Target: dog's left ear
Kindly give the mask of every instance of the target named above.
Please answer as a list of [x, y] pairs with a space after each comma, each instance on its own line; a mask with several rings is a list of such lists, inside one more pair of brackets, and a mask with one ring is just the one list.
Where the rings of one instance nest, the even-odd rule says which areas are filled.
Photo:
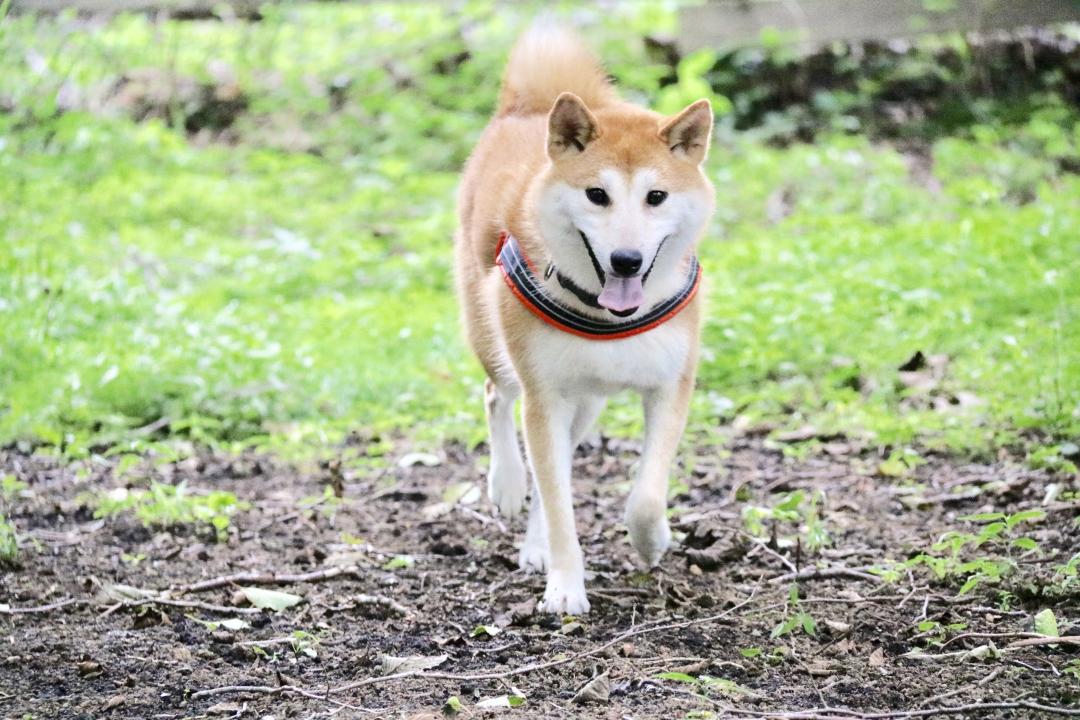
[[706, 158], [713, 125], [713, 114], [709, 100], [701, 99], [690, 105], [664, 124], [658, 134], [674, 154], [700, 164]]

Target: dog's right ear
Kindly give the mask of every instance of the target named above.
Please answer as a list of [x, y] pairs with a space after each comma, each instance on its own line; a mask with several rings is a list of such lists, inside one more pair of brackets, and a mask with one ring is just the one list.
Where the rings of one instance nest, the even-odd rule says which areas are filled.
[[547, 151], [550, 158], [556, 160], [570, 153], [578, 153], [584, 151], [586, 145], [597, 137], [598, 133], [597, 121], [581, 99], [573, 93], [563, 92], [556, 100], [548, 116]]

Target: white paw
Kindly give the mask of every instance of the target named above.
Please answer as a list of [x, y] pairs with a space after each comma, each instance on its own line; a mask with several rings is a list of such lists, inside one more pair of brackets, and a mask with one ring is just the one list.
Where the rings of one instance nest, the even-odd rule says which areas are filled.
[[654, 510], [650, 512], [642, 508], [635, 508], [627, 514], [627, 525], [631, 543], [647, 567], [656, 567], [670, 545], [672, 535], [662, 506], [659, 513]]
[[488, 494], [490, 499], [496, 506], [500, 514], [509, 519], [516, 517], [524, 507], [527, 491], [527, 477], [525, 468], [522, 464], [510, 465], [503, 465], [493, 462], [488, 474]]
[[548, 551], [546, 539], [542, 536], [534, 538], [532, 533], [527, 533], [524, 542], [519, 550], [518, 563], [520, 569], [530, 572], [541, 572], [548, 566]]
[[538, 607], [539, 611], [563, 615], [582, 615], [588, 613], [590, 605], [585, 592], [584, 578], [582, 573], [557, 573], [551, 572], [548, 577], [546, 588], [543, 598]]

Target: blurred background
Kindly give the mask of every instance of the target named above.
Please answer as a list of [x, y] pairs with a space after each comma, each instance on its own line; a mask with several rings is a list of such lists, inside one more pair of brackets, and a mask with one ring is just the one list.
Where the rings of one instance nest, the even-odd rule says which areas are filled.
[[[843, 433], [886, 448], [923, 447], [981, 456], [1017, 447], [1033, 466], [1067, 467], [1076, 456], [1080, 417], [1080, 5], [1069, 0], [1016, 3], [985, 0], [523, 3], [478, 2], [255, 3], [3, 0], [0, 28], [0, 444], [63, 454], [179, 452], [195, 443], [289, 451], [338, 443], [350, 433], [366, 437], [405, 436], [419, 447], [483, 441], [481, 371], [461, 341], [450, 268], [456, 175], [493, 108], [503, 62], [514, 37], [544, 8], [583, 33], [604, 60], [624, 96], [667, 113], [707, 96], [718, 113], [716, 138], [707, 170], [717, 189], [718, 211], [702, 250], [708, 297], [703, 359], [690, 430], [695, 442], [721, 442], [731, 431], [770, 434], [797, 455]], [[607, 411], [603, 430], [616, 436], [637, 429], [640, 415], [627, 397]]]

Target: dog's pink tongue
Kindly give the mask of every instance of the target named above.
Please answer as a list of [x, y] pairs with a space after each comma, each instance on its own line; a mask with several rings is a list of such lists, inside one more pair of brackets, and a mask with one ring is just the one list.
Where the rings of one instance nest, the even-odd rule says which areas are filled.
[[612, 311], [619, 312], [638, 307], [643, 303], [643, 289], [641, 276], [622, 278], [609, 276], [604, 285], [602, 291], [597, 300], [600, 305]]

